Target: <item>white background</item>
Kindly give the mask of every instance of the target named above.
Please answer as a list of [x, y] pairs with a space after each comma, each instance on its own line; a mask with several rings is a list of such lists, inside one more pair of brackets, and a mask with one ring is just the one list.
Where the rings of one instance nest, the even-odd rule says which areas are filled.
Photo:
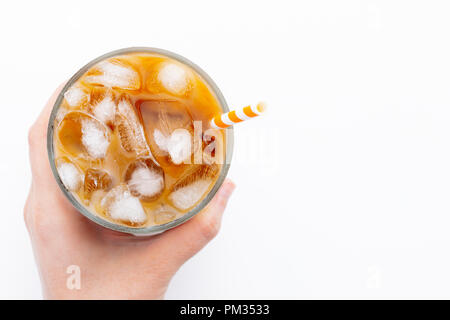
[[450, 298], [450, 154], [449, 149], [450, 123], [450, 5], [448, 1], [179, 1], [41, 1], [4, 1], [0, 6], [0, 86], [1, 90], [0, 145], [2, 152], [0, 167], [1, 226], [0, 237], [0, 298], [41, 298], [40, 285], [22, 213], [30, 182], [26, 132], [54, 89], [91, 59], [114, 49], [131, 46], [154, 46], [177, 52], [198, 64], [217, 82], [231, 107], [266, 100], [271, 108], [264, 117], [236, 126], [235, 155], [229, 175], [238, 185], [225, 215], [221, 234], [199, 254], [187, 263], [174, 278], [166, 298]]

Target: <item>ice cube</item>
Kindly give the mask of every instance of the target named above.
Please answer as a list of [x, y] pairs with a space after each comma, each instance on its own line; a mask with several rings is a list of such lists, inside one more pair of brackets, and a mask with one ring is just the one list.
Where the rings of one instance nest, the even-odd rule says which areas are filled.
[[121, 99], [118, 104], [118, 111], [115, 118], [115, 123], [122, 148], [127, 152], [134, 153], [138, 156], [146, 156], [151, 155], [145, 137], [143, 128], [133, 107], [130, 102], [126, 99]]
[[217, 175], [219, 167], [216, 165], [193, 165], [190, 173], [175, 183], [172, 187], [168, 198], [175, 207], [181, 210], [188, 210], [198, 203], [209, 189], [213, 182], [216, 175]]
[[161, 150], [168, 153], [172, 162], [177, 165], [182, 163], [189, 159], [192, 153], [191, 144], [192, 146], [192, 140], [190, 132], [184, 129], [179, 128], [174, 131], [167, 137], [162, 134], [162, 132], [155, 128], [154, 135], [154, 140], [155, 142]]
[[186, 210], [194, 206], [202, 197], [208, 189], [212, 181], [206, 180], [197, 180], [188, 185], [174, 191], [169, 195], [169, 199], [174, 205], [176, 207], [181, 210]]
[[110, 61], [103, 61], [94, 66], [93, 71], [98, 71], [102, 74], [94, 74], [86, 76], [85, 81], [90, 84], [101, 85], [106, 87], [127, 89], [132, 90], [138, 90], [140, 87], [140, 78], [138, 72], [134, 70], [131, 66], [127, 66], [120, 62], [115, 60]]
[[72, 107], [76, 107], [85, 103], [89, 101], [89, 95], [85, 92], [84, 92], [82, 88], [77, 85], [73, 85], [64, 93], [64, 97], [68, 104]]
[[93, 112], [94, 116], [105, 124], [113, 122], [115, 114], [116, 105], [111, 95], [107, 94], [103, 99], [93, 106]]
[[190, 132], [185, 129], [177, 129], [172, 132], [167, 142], [167, 150], [173, 163], [178, 165], [184, 162], [189, 159], [192, 153], [191, 147], [192, 141]]
[[164, 187], [164, 173], [161, 167], [157, 166], [152, 159], [149, 158], [145, 159], [140, 159], [131, 164], [128, 168], [125, 175], [125, 179], [132, 194], [132, 195], [140, 198], [144, 201], [151, 201], [157, 199], [162, 194]]
[[64, 118], [68, 112], [67, 109], [63, 108], [60, 108], [57, 113], [56, 117], [55, 118], [55, 124], [58, 125], [59, 125]]
[[90, 119], [83, 119], [81, 122], [81, 128], [82, 136], [81, 140], [89, 155], [95, 158], [104, 158], [107, 150], [110, 143], [108, 134], [106, 130], [95, 121]]
[[163, 205], [158, 206], [152, 213], [153, 213], [155, 223], [159, 225], [160, 224], [164, 224], [174, 220], [175, 219], [177, 215], [177, 211], [173, 208], [167, 205], [161, 204]]
[[61, 180], [68, 190], [73, 191], [77, 191], [81, 187], [83, 176], [80, 170], [73, 164], [69, 162], [63, 161], [57, 166], [57, 170], [60, 178]]
[[185, 105], [177, 101], [144, 101], [139, 104], [139, 108], [151, 150], [156, 159], [161, 163], [169, 161], [176, 164], [180, 164], [186, 160], [192, 153], [191, 146], [193, 131], [193, 124], [192, 119]]
[[63, 149], [72, 156], [76, 157], [91, 158], [100, 158], [104, 156], [108, 147], [110, 142], [109, 129], [102, 123], [90, 115], [86, 113], [78, 111], [67, 112], [57, 128], [57, 135]]
[[140, 224], [146, 221], [147, 216], [138, 198], [133, 196], [125, 185], [121, 185], [114, 188], [102, 199], [101, 204], [105, 211], [112, 219], [132, 224]]
[[188, 73], [185, 68], [177, 64], [173, 63], [164, 63], [159, 70], [158, 75], [158, 79], [165, 89], [172, 93], [177, 94], [183, 94], [189, 89], [190, 81]]
[[86, 171], [84, 181], [84, 192], [87, 199], [90, 199], [92, 193], [96, 191], [101, 190], [107, 191], [111, 189], [112, 185], [112, 180], [109, 174], [103, 170], [90, 168]]
[[154, 131], [154, 139], [156, 144], [161, 150], [166, 152], [168, 151], [167, 147], [168, 141], [168, 137], [164, 136], [162, 132], [160, 130], [156, 129]]
[[162, 176], [147, 168], [136, 168], [133, 172], [129, 181], [128, 182], [129, 187], [133, 190], [140, 195], [148, 197], [152, 197], [158, 194], [162, 191], [163, 185], [163, 181]]

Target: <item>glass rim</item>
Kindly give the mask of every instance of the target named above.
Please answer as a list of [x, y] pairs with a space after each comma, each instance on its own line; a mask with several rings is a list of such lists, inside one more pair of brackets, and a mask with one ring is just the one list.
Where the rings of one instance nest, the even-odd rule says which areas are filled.
[[67, 82], [59, 94], [53, 106], [49, 120], [47, 134], [47, 149], [50, 166], [56, 181], [63, 193], [70, 202], [77, 210], [91, 221], [104, 227], [116, 231], [136, 235], [151, 235], [158, 234], [182, 224], [190, 219], [206, 207], [215, 195], [227, 176], [231, 162], [234, 146], [234, 132], [233, 127], [225, 128], [225, 160], [222, 166], [219, 176], [214, 185], [207, 195], [191, 210], [180, 217], [167, 223], [159, 225], [140, 227], [131, 227], [114, 223], [103, 218], [87, 209], [63, 184], [56, 169], [53, 140], [55, 127], [54, 123], [56, 115], [64, 98], [64, 93], [83, 75], [93, 66], [103, 60], [116, 56], [133, 53], [152, 53], [161, 55], [175, 60], [188, 66], [198, 73], [209, 86], [218, 100], [221, 108], [223, 112], [228, 112], [229, 110], [226, 100], [218, 87], [209, 75], [197, 65], [183, 56], [167, 50], [151, 47], [129, 47], [112, 51], [102, 55], [92, 60], [77, 71]]

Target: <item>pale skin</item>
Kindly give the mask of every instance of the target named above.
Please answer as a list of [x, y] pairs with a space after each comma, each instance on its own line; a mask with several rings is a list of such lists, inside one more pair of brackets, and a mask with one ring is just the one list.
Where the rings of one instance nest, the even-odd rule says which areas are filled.
[[[41, 280], [44, 297], [50, 299], [163, 299], [171, 279], [180, 267], [215, 237], [219, 230], [223, 212], [235, 186], [230, 180], [226, 180], [214, 198], [204, 210], [187, 222], [160, 235], [142, 238], [112, 231], [95, 224], [76, 211], [60, 190], [52, 174], [47, 154], [46, 141], [48, 120], [54, 103], [63, 86], [59, 86], [29, 131], [29, 149], [32, 178], [31, 188], [24, 209], [24, 218], [30, 237]], [[80, 271], [80, 289], [66, 284], [71, 275], [66, 272], [71, 265], [78, 266]]]

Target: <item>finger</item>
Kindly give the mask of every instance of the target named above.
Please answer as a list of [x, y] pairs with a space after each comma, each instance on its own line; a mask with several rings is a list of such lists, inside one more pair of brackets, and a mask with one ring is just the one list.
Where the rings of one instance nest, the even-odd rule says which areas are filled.
[[165, 256], [165, 260], [173, 267], [175, 271], [187, 260], [195, 254], [207, 244], [211, 240], [215, 237], [219, 230], [222, 216], [228, 201], [235, 187], [234, 183], [228, 178], [221, 187], [213, 199], [209, 204], [206, 209], [184, 224], [179, 226], [164, 233], [158, 237], [157, 241], [152, 243], [151, 249], [156, 251], [157, 256]]
[[32, 183], [29, 196], [33, 198], [33, 210], [28, 210], [26, 214], [30, 226], [42, 225], [48, 222], [48, 217], [43, 210], [37, 210], [38, 207], [46, 207], [50, 205], [53, 208], [58, 208], [51, 217], [52, 225], [59, 226], [60, 229], [66, 226], [78, 224], [82, 225], [84, 222], [82, 215], [76, 214], [72, 214], [74, 209], [70, 203], [59, 189], [56, 181], [52, 173], [47, 152], [47, 131], [50, 115], [57, 98], [65, 83], [62, 83], [52, 95], [37, 119], [29, 131], [29, 151], [30, 163], [32, 171]]
[[65, 83], [62, 83], [55, 91], [50, 98], [41, 112], [38, 118], [35, 122], [30, 129], [29, 134], [29, 145], [30, 161], [33, 175], [41, 175], [50, 173], [50, 168], [48, 164], [47, 149], [47, 131], [49, 118], [55, 102]]

